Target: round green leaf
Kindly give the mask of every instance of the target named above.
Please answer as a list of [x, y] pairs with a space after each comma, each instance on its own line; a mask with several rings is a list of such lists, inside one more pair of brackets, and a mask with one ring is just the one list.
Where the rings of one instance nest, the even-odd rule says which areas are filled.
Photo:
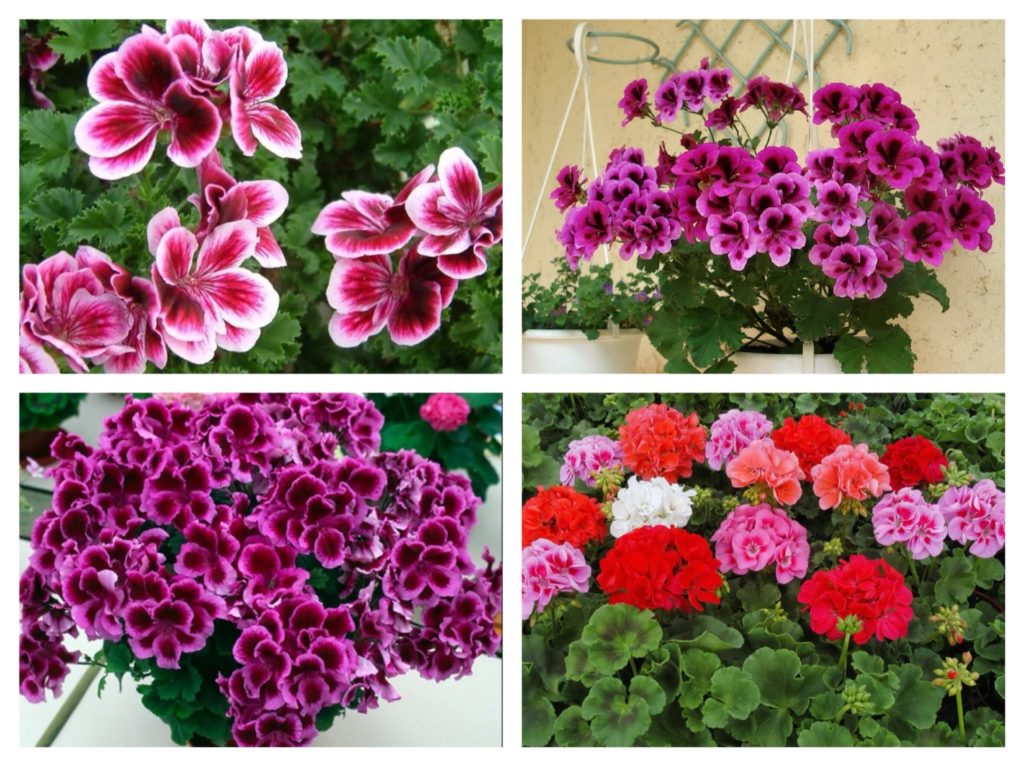
[[531, 696], [524, 699], [522, 717], [522, 737], [524, 746], [546, 746], [554, 733], [555, 714], [553, 705], [548, 699], [540, 696]]
[[761, 702], [782, 709], [798, 706], [799, 696], [803, 681], [800, 675], [801, 663], [799, 656], [791, 650], [762, 647], [750, 655], [743, 664], [743, 670], [749, 674], [759, 689]]
[[748, 673], [736, 667], [726, 667], [718, 669], [713, 675], [711, 682], [711, 696], [722, 704], [725, 713], [729, 716], [736, 719], [745, 719], [760, 703], [760, 695], [759, 688]]
[[679, 698], [680, 706], [684, 708], [699, 708], [710, 688], [712, 675], [721, 667], [721, 662], [717, 655], [697, 649], [688, 649], [680, 655], [680, 667], [689, 679], [682, 685]]
[[641, 658], [658, 647], [662, 638], [662, 629], [650, 610], [642, 610], [627, 604], [603, 605], [594, 612], [581, 636], [589, 645], [589, 662], [600, 673], [610, 675], [624, 667], [632, 657]]
[[655, 680], [647, 676], [637, 675], [630, 681], [629, 694], [631, 702], [635, 697], [643, 698], [647, 703], [650, 714], [655, 715], [660, 713], [665, 707], [667, 701], [665, 692]]
[[554, 737], [557, 744], [564, 747], [584, 747], [598, 745], [594, 737], [589, 723], [583, 716], [581, 708], [575, 705], [569, 707], [560, 713], [554, 722]]
[[815, 722], [808, 728], [799, 733], [797, 741], [801, 747], [848, 747], [854, 744], [852, 733], [844, 726], [829, 722]]
[[618, 678], [610, 677], [598, 681], [591, 689], [581, 707], [582, 716], [591, 721], [591, 730], [600, 744], [607, 746], [630, 746], [649, 729], [651, 721], [649, 708], [646, 700], [640, 696], [627, 696], [625, 685]]
[[743, 644], [743, 637], [739, 631], [717, 619], [704, 614], [686, 622], [693, 638], [676, 640], [682, 648], [694, 648], [714, 652], [720, 652], [726, 650], [740, 648]]

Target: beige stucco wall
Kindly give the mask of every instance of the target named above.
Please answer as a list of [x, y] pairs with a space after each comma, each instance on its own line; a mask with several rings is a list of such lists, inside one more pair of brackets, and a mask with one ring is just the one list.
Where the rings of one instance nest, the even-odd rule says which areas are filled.
[[[930, 143], [961, 131], [1004, 150], [1004, 23], [1000, 21], [850, 21], [854, 49], [849, 57], [840, 36], [817, 67], [822, 82], [884, 82], [899, 91], [920, 120], [920, 137]], [[912, 337], [918, 372], [1003, 372], [1004, 365], [1004, 225], [1006, 214], [1002, 186], [985, 190], [985, 198], [994, 206], [999, 220], [992, 231], [994, 246], [989, 253], [955, 251], [947, 255], [938, 275], [950, 294], [951, 308], [944, 314], [933, 300], [924, 298], [904, 326]], [[524, 21], [523, 28], [523, 214], [524, 236], [576, 74], [575, 62], [566, 45], [578, 21]], [[626, 82], [646, 76], [654, 89], [665, 71], [649, 64], [620, 66], [592, 64], [591, 97], [598, 162], [603, 165], [609, 149], [630, 143], [651, 152], [673, 134], [636, 121], [623, 128], [617, 103]], [[550, 272], [550, 260], [560, 252], [552, 234], [562, 220], [556, 209], [545, 200], [524, 263], [524, 272]], [[592, 22], [594, 30], [630, 32], [656, 41], [664, 56], [675, 56], [683, 37], [671, 21]], [[767, 45], [765, 35], [748, 23], [727, 53], [745, 71]], [[554, 166], [581, 162], [582, 102], [579, 98]], [[648, 50], [636, 43], [598, 38], [598, 53], [611, 58], [630, 58]], [[761, 71], [780, 81], [786, 75], [787, 57], [776, 51]], [[792, 120], [789, 143], [800, 151], [807, 146], [806, 124]], [[704, 28], [712, 39], [722, 40], [733, 22], [708, 21]], [[642, 354], [642, 370], [653, 372], [659, 368], [660, 357], [648, 346]], [[696, 45], [681, 63], [682, 68], [696, 66], [706, 49]], [[815, 23], [815, 39], [820, 44], [830, 27], [823, 21]], [[831, 141], [826, 128], [819, 133], [822, 146]]]

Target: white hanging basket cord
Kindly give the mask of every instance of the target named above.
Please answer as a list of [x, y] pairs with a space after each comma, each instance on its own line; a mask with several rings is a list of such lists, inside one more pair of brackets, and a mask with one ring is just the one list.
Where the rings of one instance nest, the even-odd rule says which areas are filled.
[[[574, 34], [574, 51], [578, 71], [554, 145], [550, 159], [540, 187], [523, 244], [521, 256], [524, 260], [548, 186], [556, 159], [581, 83], [583, 87], [583, 102], [584, 107], [581, 148], [581, 171], [585, 173], [587, 169], [588, 145], [590, 155], [592, 179], [598, 169], [589, 91], [589, 63], [585, 47], [589, 23], [583, 22], [576, 27]], [[608, 246], [604, 244], [603, 249], [605, 264], [609, 263], [610, 259]]]

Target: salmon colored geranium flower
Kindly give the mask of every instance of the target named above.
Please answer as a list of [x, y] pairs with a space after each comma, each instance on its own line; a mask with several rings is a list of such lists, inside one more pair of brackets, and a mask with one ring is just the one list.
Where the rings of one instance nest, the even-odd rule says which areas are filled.
[[862, 501], [868, 497], [878, 497], [891, 489], [889, 472], [886, 466], [880, 462], [877, 455], [869, 450], [866, 444], [841, 445], [812, 470], [813, 490], [819, 501], [820, 508], [824, 510], [836, 508], [845, 500]]
[[760, 484], [771, 490], [777, 502], [788, 505], [795, 504], [803, 492], [799, 481], [806, 477], [800, 467], [799, 460], [795, 454], [778, 448], [768, 439], [754, 440], [739, 452], [734, 459], [727, 464], [726, 473], [735, 488], [742, 488]]

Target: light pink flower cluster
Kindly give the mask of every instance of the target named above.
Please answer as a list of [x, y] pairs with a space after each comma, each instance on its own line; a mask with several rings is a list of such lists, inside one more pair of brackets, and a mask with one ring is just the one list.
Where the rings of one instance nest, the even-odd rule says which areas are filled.
[[965, 545], [970, 542], [970, 553], [983, 558], [991, 558], [1005, 547], [1005, 497], [992, 480], [983, 480], [971, 486], [949, 488], [938, 501], [937, 507], [945, 519], [949, 538]]
[[756, 439], [743, 448], [726, 464], [726, 473], [735, 488], [741, 488], [758, 485], [770, 490], [778, 503], [792, 505], [798, 501], [802, 493], [800, 482], [805, 476], [799, 465], [799, 459], [794, 453], [776, 448], [770, 439]]
[[454, 431], [467, 423], [471, 408], [468, 402], [462, 397], [456, 394], [446, 393], [436, 393], [429, 396], [420, 409], [420, 417], [430, 425], [437, 432], [449, 432]]
[[891, 488], [888, 470], [875, 453], [871, 452], [866, 444], [841, 445], [831, 454], [825, 457], [820, 464], [812, 469], [813, 491], [819, 499], [819, 507], [824, 510], [836, 508], [845, 500], [862, 501], [869, 497], [878, 497]]
[[588, 590], [591, 568], [586, 563], [582, 552], [568, 543], [556, 544], [542, 537], [522, 550], [522, 620], [528, 619], [534, 612], [540, 613], [558, 593], [574, 591], [584, 593]]
[[219, 349], [242, 353], [254, 347], [262, 329], [276, 316], [280, 298], [268, 279], [242, 267], [251, 256], [264, 268], [284, 267], [285, 257], [270, 228], [288, 206], [288, 194], [276, 180], [236, 182], [224, 169], [216, 147], [223, 123], [230, 121], [234, 138], [244, 153], [252, 156], [259, 142], [281, 157], [301, 156], [299, 130], [289, 116], [266, 101], [280, 93], [288, 72], [280, 49], [246, 27], [214, 32], [202, 21], [171, 20], [163, 34], [148, 27], [96, 62], [88, 76], [89, 92], [101, 103], [87, 112], [76, 126], [76, 142], [90, 157], [90, 170], [101, 179], [117, 179], [136, 173], [148, 163], [161, 132], [170, 131], [169, 158], [179, 166], [197, 168], [199, 193], [188, 198], [199, 210], [200, 223], [194, 232], [183, 227], [176, 208], [167, 207], [152, 218], [147, 231], [149, 249], [155, 260], [149, 280], [132, 274], [95, 249], [82, 246], [73, 259], [65, 252], [24, 268], [19, 371], [29, 373], [60, 372], [47, 346], [63, 354], [72, 370], [85, 373], [91, 360], [109, 372], [144, 373], [148, 361], [163, 369], [168, 349], [189, 362], [205, 365]]
[[717, 471], [730, 461], [744, 448], [754, 441], [769, 437], [773, 426], [766, 416], [756, 411], [742, 411], [738, 409], [732, 409], [718, 417], [710, 428], [710, 437], [706, 445], [706, 454], [708, 466]]
[[767, 504], [742, 505], [731, 511], [710, 539], [716, 544], [715, 557], [720, 561], [722, 573], [734, 572], [740, 576], [752, 571], [760, 571], [774, 564], [776, 581], [783, 584], [806, 575], [810, 552], [806, 529], [799, 523], [789, 517], [783, 509], [773, 508]]
[[885, 495], [875, 506], [872, 512], [872, 522], [876, 540], [882, 545], [889, 546], [898, 543], [905, 543], [913, 559], [923, 559], [940, 554], [944, 547], [947, 529], [944, 517], [938, 507], [927, 502], [919, 490], [907, 487]]
[[253, 155], [259, 143], [280, 157], [301, 157], [301, 136], [296, 123], [283, 111], [269, 103], [284, 87], [288, 71], [282, 52], [275, 43], [264, 41], [257, 32], [244, 26], [218, 31], [197, 20], [170, 20], [162, 33], [149, 27], [124, 41], [116, 51], [99, 58], [88, 75], [89, 94], [99, 103], [87, 112], [75, 128], [76, 144], [90, 157], [90, 170], [101, 179], [118, 179], [137, 173], [150, 161], [160, 133], [169, 133], [168, 158], [181, 167], [194, 168], [215, 149], [224, 124], [228, 122], [235, 141], [245, 155]]
[[602, 435], [589, 435], [569, 443], [560, 472], [560, 484], [570, 487], [574, 485], [576, 479], [583, 481], [590, 487], [594, 487], [597, 473], [605, 469], [623, 469], [623, 450], [617, 441]]
[[[325, 206], [312, 226], [313, 233], [324, 236], [335, 263], [327, 290], [328, 302], [335, 312], [328, 329], [336, 345], [345, 348], [358, 346], [387, 327], [391, 340], [400, 345], [416, 345], [440, 328], [442, 310], [450, 304], [460, 281], [482, 275], [487, 269], [486, 252], [502, 239], [502, 185], [485, 193], [476, 167], [462, 149], [450, 148], [441, 153], [435, 177], [432, 164], [413, 176], [396, 197], [356, 190], [343, 192], [342, 199]], [[397, 268], [392, 257], [398, 254]]]

